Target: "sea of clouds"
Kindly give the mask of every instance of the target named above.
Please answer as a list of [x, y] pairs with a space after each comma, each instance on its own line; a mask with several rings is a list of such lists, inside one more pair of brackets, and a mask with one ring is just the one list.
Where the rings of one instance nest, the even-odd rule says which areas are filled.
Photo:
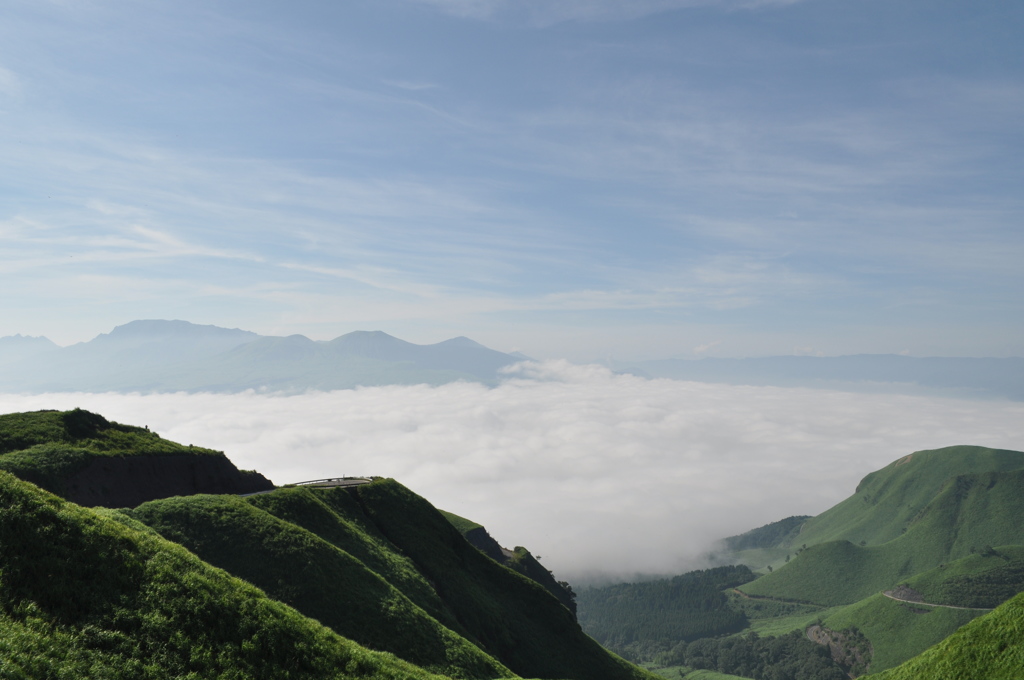
[[1024, 403], [856, 393], [792, 388], [729, 386], [616, 375], [601, 367], [552, 362], [526, 365], [495, 389], [470, 382], [431, 386], [389, 386], [285, 396], [273, 394], [88, 394], [0, 395], [0, 412], [82, 407], [123, 423], [146, 425], [168, 439], [224, 450], [238, 467], [260, 470], [278, 484], [341, 475], [392, 476], [439, 507], [483, 523], [501, 544], [528, 546], [560, 578], [575, 580], [646, 573], [674, 574], [701, 565], [701, 555], [718, 539], [795, 514], [817, 514], [851, 494], [863, 476], [913, 451], [965, 443], [1024, 450]]

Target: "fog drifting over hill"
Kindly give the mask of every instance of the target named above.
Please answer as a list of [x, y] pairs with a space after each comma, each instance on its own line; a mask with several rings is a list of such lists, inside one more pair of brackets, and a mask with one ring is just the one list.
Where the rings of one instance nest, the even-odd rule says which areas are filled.
[[462, 382], [438, 386], [390, 386], [284, 396], [269, 394], [84, 394], [0, 395], [1, 412], [83, 407], [120, 422], [148, 426], [168, 439], [224, 450], [240, 468], [256, 468], [279, 484], [336, 475], [392, 476], [438, 506], [483, 523], [503, 546], [526, 545], [560, 578], [578, 579], [588, 574], [676, 573], [691, 567], [714, 540], [794, 514], [816, 514], [851, 494], [862, 476], [912, 451], [964, 443], [1024, 450], [1024, 404], [787, 388], [717, 385], [616, 375], [601, 367], [552, 362], [526, 365], [498, 388]]

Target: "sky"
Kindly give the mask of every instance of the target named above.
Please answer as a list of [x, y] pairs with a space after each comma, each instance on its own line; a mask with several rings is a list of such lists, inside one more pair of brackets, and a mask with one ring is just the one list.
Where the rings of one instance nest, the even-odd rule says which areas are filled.
[[258, 0], [7, 0], [0, 16], [0, 334], [45, 335], [61, 345], [85, 340], [135, 319], [164, 318], [325, 340], [353, 330], [381, 330], [419, 344], [465, 335], [496, 349], [573, 360], [903, 352], [918, 356], [1024, 356], [1024, 170], [1022, 166], [1024, 4], [1006, 1], [901, 0], [380, 0], [271, 2]]
[[345, 475], [391, 476], [438, 507], [482, 523], [504, 547], [525, 546], [560, 578], [578, 584], [594, 579], [635, 578], [637, 574], [674, 574], [708, 565], [702, 557], [720, 539], [796, 514], [818, 514], [852, 494], [863, 476], [915, 451], [964, 444], [1024, 450], [1024, 402], [964, 400], [920, 396], [863, 394], [796, 388], [714, 385], [616, 375], [603, 368], [554, 361], [530, 365], [497, 388], [462, 382], [439, 386], [388, 386], [289, 396], [266, 394], [70, 394], [0, 395], [0, 412], [83, 407], [120, 422], [146, 426], [167, 439], [223, 450], [240, 469], [257, 469], [278, 484]]

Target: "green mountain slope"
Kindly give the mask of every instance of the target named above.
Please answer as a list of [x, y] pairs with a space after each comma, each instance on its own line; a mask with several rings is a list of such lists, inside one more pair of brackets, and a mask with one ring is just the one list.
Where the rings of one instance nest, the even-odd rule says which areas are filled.
[[788, 542], [789, 546], [809, 545], [836, 540], [846, 540], [858, 545], [862, 540], [868, 545], [877, 545], [897, 538], [917, 520], [919, 515], [947, 486], [950, 479], [958, 475], [1018, 470], [1024, 468], [1024, 452], [971, 446], [955, 446], [912, 453], [865, 477], [851, 497], [804, 523], [800, 532]]
[[495, 561], [527, 577], [541, 585], [575, 616], [577, 609], [575, 593], [567, 582], [559, 582], [525, 547], [517, 546], [512, 550], [501, 547], [490, 535], [482, 525], [444, 510], [440, 513], [458, 530], [469, 543]]
[[1020, 594], [989, 613], [970, 622], [936, 645], [898, 667], [869, 677], [873, 680], [917, 680], [923, 678], [930, 680], [974, 680], [982, 677], [988, 680], [1018, 680], [1024, 672], [1024, 594]]
[[[353, 488], [353, 492], [366, 517], [389, 542], [415, 562], [420, 572], [433, 584], [438, 594], [464, 628], [482, 647], [514, 672], [527, 677], [590, 679], [638, 678], [647, 676], [643, 671], [608, 653], [582, 631], [571, 613], [539, 584], [496, 563], [468, 543], [444, 516], [423, 499], [391, 479]], [[338, 494], [325, 495], [325, 502], [337, 508]]]
[[[786, 565], [742, 588], [748, 594], [831, 605], [852, 603], [895, 585], [914, 575], [968, 555], [986, 546], [1024, 543], [1024, 470], [1015, 470], [956, 475], [947, 478], [927, 503], [912, 502], [924, 494], [915, 492], [906, 504], [914, 510], [914, 516], [904, 524], [905, 532], [883, 544], [861, 547], [844, 540], [811, 545]], [[893, 505], [899, 493], [890, 491], [885, 494], [886, 505]], [[973, 457], [969, 456], [964, 464], [971, 465]], [[877, 521], [874, 526], [881, 527], [885, 522]]]
[[203, 562], [189, 552], [113, 512], [89, 510], [65, 501], [0, 471], [0, 673], [6, 678], [86, 678], [135, 679], [196, 678], [423, 678], [437, 677], [388, 655], [368, 651], [234, 577]]
[[78, 504], [117, 507], [134, 505], [154, 498], [193, 493], [245, 493], [273, 489], [273, 484], [257, 472], [237, 470], [222, 452], [170, 442], [143, 428], [110, 422], [101, 416], [79, 409], [65, 412], [45, 411], [0, 415], [0, 467]]
[[130, 511], [130, 516], [157, 530], [167, 539], [180, 543], [206, 561], [256, 585], [272, 597], [321, 622], [343, 636], [372, 649], [386, 651], [433, 672], [454, 677], [475, 678], [511, 677], [511, 673], [473, 644], [444, 627], [392, 585], [353, 556], [307, 530], [280, 519], [233, 496], [198, 495], [153, 501]]
[[[570, 612], [539, 584], [495, 562], [469, 544], [437, 509], [391, 479], [349, 488], [284, 488], [253, 496], [196, 494], [196, 477], [185, 495], [171, 496], [179, 479], [151, 475], [153, 462], [179, 457], [228, 463], [222, 453], [164, 441], [146, 429], [120, 425], [84, 411], [31, 413], [0, 417], [0, 465], [51, 485], [55, 491], [75, 495], [83, 464], [65, 455], [70, 448], [93, 466], [95, 484], [120, 488], [152, 483], [150, 500], [130, 510], [88, 510], [0, 471], [0, 677], [224, 678], [389, 677], [511, 678], [642, 680], [651, 674], [612, 655], [584, 634]], [[98, 473], [112, 470], [118, 484]]]

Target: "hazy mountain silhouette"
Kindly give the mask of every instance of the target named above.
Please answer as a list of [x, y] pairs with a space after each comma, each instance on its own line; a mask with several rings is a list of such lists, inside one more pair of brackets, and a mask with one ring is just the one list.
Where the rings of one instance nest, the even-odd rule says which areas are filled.
[[149, 320], [128, 323], [86, 342], [60, 348], [44, 338], [25, 339], [20, 336], [0, 339], [0, 390], [23, 392], [78, 391], [209, 391], [341, 389], [365, 385], [406, 384], [441, 384], [458, 380], [497, 383], [502, 367], [521, 361], [522, 357], [501, 353], [462, 337], [430, 345], [412, 344], [379, 331], [357, 331], [323, 343], [300, 335], [284, 337], [261, 336], [253, 332], [179, 321]]
[[54, 350], [60, 347], [47, 338], [40, 336], [35, 337], [18, 335], [0, 337], [0, 367], [37, 355]]
[[734, 359], [727, 358], [673, 359], [632, 362], [611, 362], [611, 368], [618, 371], [649, 377], [712, 383], [797, 387], [828, 388], [849, 391], [867, 391], [936, 394], [961, 397], [991, 397], [1024, 400], [1024, 358], [907, 357], [902, 355], [863, 354], [833, 357], [786, 356]]

